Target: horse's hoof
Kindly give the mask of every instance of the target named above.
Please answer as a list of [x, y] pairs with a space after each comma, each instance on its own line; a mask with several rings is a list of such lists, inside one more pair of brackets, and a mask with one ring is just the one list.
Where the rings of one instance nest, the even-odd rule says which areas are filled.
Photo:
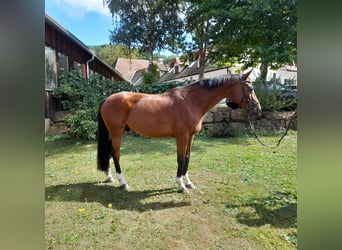
[[186, 184], [185, 186], [190, 189], [196, 189], [196, 188], [191, 182], [190, 184]]
[[189, 190], [187, 188], [183, 187], [179, 188], [178, 191], [179, 193], [183, 193], [188, 194], [189, 192]]
[[115, 182], [114, 178], [107, 178], [107, 179], [102, 182], [104, 183], [115, 183]]
[[125, 190], [128, 191], [129, 189], [129, 187], [127, 183], [123, 184], [120, 186], [120, 188]]

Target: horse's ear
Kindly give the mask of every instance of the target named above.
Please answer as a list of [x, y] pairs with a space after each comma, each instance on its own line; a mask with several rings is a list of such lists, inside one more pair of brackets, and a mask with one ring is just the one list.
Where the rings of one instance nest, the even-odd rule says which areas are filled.
[[243, 74], [241, 78], [244, 80], [248, 79], [247, 78], [253, 70], [252, 68], [251, 70], [244, 74]]

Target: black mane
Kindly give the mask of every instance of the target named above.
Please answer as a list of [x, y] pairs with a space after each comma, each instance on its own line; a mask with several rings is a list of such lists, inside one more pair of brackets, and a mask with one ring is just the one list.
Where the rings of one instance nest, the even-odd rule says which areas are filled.
[[213, 89], [222, 85], [226, 82], [231, 79], [238, 79], [239, 77], [238, 73], [233, 75], [221, 75], [217, 77], [205, 79], [201, 81], [199, 81], [196, 83], [208, 89]]

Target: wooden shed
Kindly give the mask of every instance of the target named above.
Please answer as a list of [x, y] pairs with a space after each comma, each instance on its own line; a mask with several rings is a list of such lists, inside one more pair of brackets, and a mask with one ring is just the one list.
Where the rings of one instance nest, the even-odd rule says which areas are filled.
[[46, 92], [45, 109], [45, 118], [54, 121], [58, 121], [61, 116], [57, 114], [62, 112], [60, 103], [59, 105], [59, 100], [54, 99], [52, 95], [53, 89], [58, 86], [58, 75], [61, 70], [66, 70], [77, 69], [81, 71], [83, 77], [87, 78], [92, 74], [98, 74], [105, 79], [111, 79], [117, 81], [125, 81], [123, 76], [100, 58], [83, 43], [71, 33], [54, 20], [49, 15], [45, 14], [45, 88]]

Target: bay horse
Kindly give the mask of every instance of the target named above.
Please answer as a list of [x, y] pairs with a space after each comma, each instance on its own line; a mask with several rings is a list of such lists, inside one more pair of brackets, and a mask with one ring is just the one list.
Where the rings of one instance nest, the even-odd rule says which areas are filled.
[[122, 174], [120, 163], [120, 148], [122, 137], [127, 126], [134, 131], [143, 136], [152, 138], [169, 137], [176, 139], [178, 168], [176, 178], [179, 192], [188, 192], [188, 188], [195, 188], [188, 175], [188, 166], [190, 158], [190, 153], [192, 144], [195, 134], [201, 130], [203, 117], [211, 108], [224, 98], [230, 98], [253, 116], [259, 116], [261, 113], [261, 106], [253, 89], [253, 85], [248, 77], [252, 70], [240, 76], [241, 75], [225, 75], [215, 78], [202, 80], [187, 86], [174, 88], [162, 94], [148, 94], [132, 92], [121, 92], [113, 94], [103, 101], [100, 105], [98, 116], [98, 128], [97, 169], [106, 173], [106, 182], [114, 182], [110, 168], [110, 158], [113, 158], [117, 176], [121, 187], [127, 190], [129, 187]]

